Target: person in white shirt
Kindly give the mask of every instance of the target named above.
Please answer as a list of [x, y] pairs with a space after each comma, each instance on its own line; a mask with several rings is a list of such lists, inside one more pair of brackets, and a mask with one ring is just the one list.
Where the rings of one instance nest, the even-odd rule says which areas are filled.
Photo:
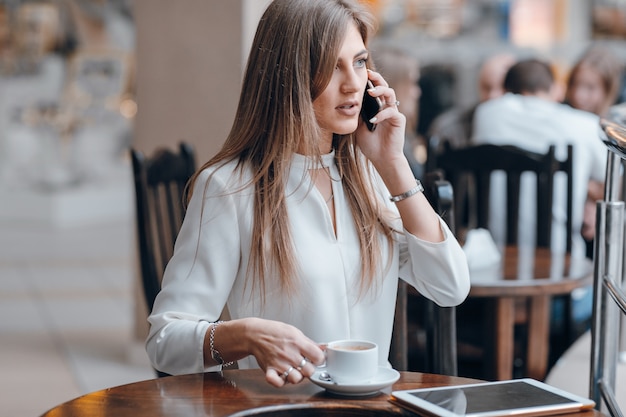
[[516, 61], [516, 56], [506, 51], [489, 56], [482, 64], [478, 72], [477, 86], [478, 94], [478, 101], [467, 107], [456, 106], [439, 115], [432, 123], [427, 133], [428, 140], [435, 141], [431, 145], [436, 152], [443, 152], [444, 142], [455, 148], [467, 146], [471, 139], [473, 127], [474, 113], [479, 104], [501, 96], [505, 93], [503, 83], [507, 71]]
[[[469, 274], [466, 257], [454, 236], [426, 200], [403, 152], [406, 119], [399, 111], [395, 93], [378, 72], [369, 70], [367, 43], [374, 30], [373, 16], [356, 0], [275, 0], [268, 6], [258, 26], [249, 57], [233, 127], [221, 151], [199, 169], [190, 184], [191, 193], [186, 215], [151, 314], [146, 349], [154, 368], [167, 373], [178, 374], [217, 370], [226, 362], [237, 361], [239, 368], [262, 368], [269, 384], [279, 387], [311, 376], [324, 360], [323, 344], [336, 339], [368, 339], [379, 344], [379, 365], [387, 367], [398, 280], [403, 278], [427, 297], [444, 306], [459, 305], [469, 293]], [[382, 110], [371, 120], [377, 127], [371, 132], [358, 117], [368, 78], [374, 85], [367, 93], [382, 100]], [[217, 321], [226, 307], [231, 320]]]
[[[558, 102], [552, 70], [547, 63], [534, 59], [527, 59], [514, 64], [507, 73], [504, 83], [507, 92], [504, 96], [485, 102], [478, 107], [475, 114], [473, 136], [473, 143], [490, 143], [504, 145], [514, 145], [533, 152], [546, 153], [550, 145], [555, 145], [557, 159], [565, 159], [567, 155], [567, 144], [573, 144], [573, 175], [572, 254], [578, 257], [585, 257], [585, 244], [581, 234], [584, 206], [587, 194], [587, 187], [590, 180], [604, 181], [607, 150], [600, 139], [602, 133], [597, 115], [575, 109]], [[559, 173], [555, 179], [555, 189], [552, 230], [552, 250], [565, 251], [565, 206], [564, 193], [566, 189], [563, 177]], [[490, 229], [497, 243], [503, 242], [505, 208], [502, 201], [496, 201], [498, 196], [503, 197], [503, 193], [493, 191], [490, 210]], [[534, 209], [520, 210], [520, 244], [533, 244], [534, 240]], [[532, 177], [523, 178], [521, 201], [533, 205]]]

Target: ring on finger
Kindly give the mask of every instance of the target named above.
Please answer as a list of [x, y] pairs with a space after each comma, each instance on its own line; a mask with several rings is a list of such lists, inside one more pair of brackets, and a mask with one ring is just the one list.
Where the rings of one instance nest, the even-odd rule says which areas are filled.
[[291, 372], [295, 369], [293, 366], [290, 366], [286, 371], [281, 374], [282, 378], [286, 380]]
[[308, 362], [306, 358], [304, 356], [296, 369], [299, 370], [301, 370], [307, 363]]
[[399, 107], [400, 103], [400, 101], [398, 100], [393, 101], [395, 102], [386, 102], [386, 104], [390, 106], [394, 106]]

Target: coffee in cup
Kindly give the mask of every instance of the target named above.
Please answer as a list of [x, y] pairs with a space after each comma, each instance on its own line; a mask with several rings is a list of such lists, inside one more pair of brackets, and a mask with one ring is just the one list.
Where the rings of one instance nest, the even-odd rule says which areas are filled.
[[326, 349], [326, 371], [335, 382], [341, 384], [360, 384], [369, 382], [378, 374], [378, 348], [376, 344], [372, 342], [360, 340], [339, 340], [328, 343]]

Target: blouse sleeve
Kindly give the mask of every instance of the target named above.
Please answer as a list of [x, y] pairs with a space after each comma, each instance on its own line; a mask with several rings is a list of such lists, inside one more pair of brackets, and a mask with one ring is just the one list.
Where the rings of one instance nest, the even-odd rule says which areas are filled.
[[440, 226], [444, 236], [444, 241], [434, 243], [420, 239], [415, 236], [402, 227], [401, 219], [396, 205], [388, 200], [389, 193], [379, 175], [375, 171], [373, 175], [376, 183], [379, 196], [385, 203], [386, 207], [397, 216], [398, 222], [393, 224], [396, 230], [400, 230], [398, 242], [399, 248], [399, 277], [411, 285], [424, 296], [430, 299], [440, 306], [456, 306], [463, 302], [469, 293], [470, 287], [469, 268], [465, 253], [458, 241], [445, 222], [439, 217]]
[[225, 183], [216, 174], [208, 181], [209, 173], [205, 170], [198, 178], [180, 231], [176, 241], [173, 255], [166, 268], [161, 289], [148, 320], [151, 325], [145, 348], [155, 369], [172, 374], [192, 373], [205, 371], [203, 356], [204, 336], [210, 324], [218, 319], [225, 305], [238, 272], [240, 261], [240, 246], [239, 227], [233, 195], [228, 193]]
[[400, 248], [400, 277], [413, 286], [423, 295], [441, 306], [454, 306], [463, 302], [469, 293], [470, 287], [469, 269], [465, 254], [457, 240], [443, 220], [439, 219], [445, 239], [441, 242], [435, 243], [422, 240], [404, 230], [404, 240]]

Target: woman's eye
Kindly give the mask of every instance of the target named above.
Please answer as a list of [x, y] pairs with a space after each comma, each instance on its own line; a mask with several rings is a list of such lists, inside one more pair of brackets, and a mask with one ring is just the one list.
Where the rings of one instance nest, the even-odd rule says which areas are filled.
[[355, 66], [360, 68], [366, 66], [367, 60], [367, 58], [363, 58], [359, 59], [355, 62]]

